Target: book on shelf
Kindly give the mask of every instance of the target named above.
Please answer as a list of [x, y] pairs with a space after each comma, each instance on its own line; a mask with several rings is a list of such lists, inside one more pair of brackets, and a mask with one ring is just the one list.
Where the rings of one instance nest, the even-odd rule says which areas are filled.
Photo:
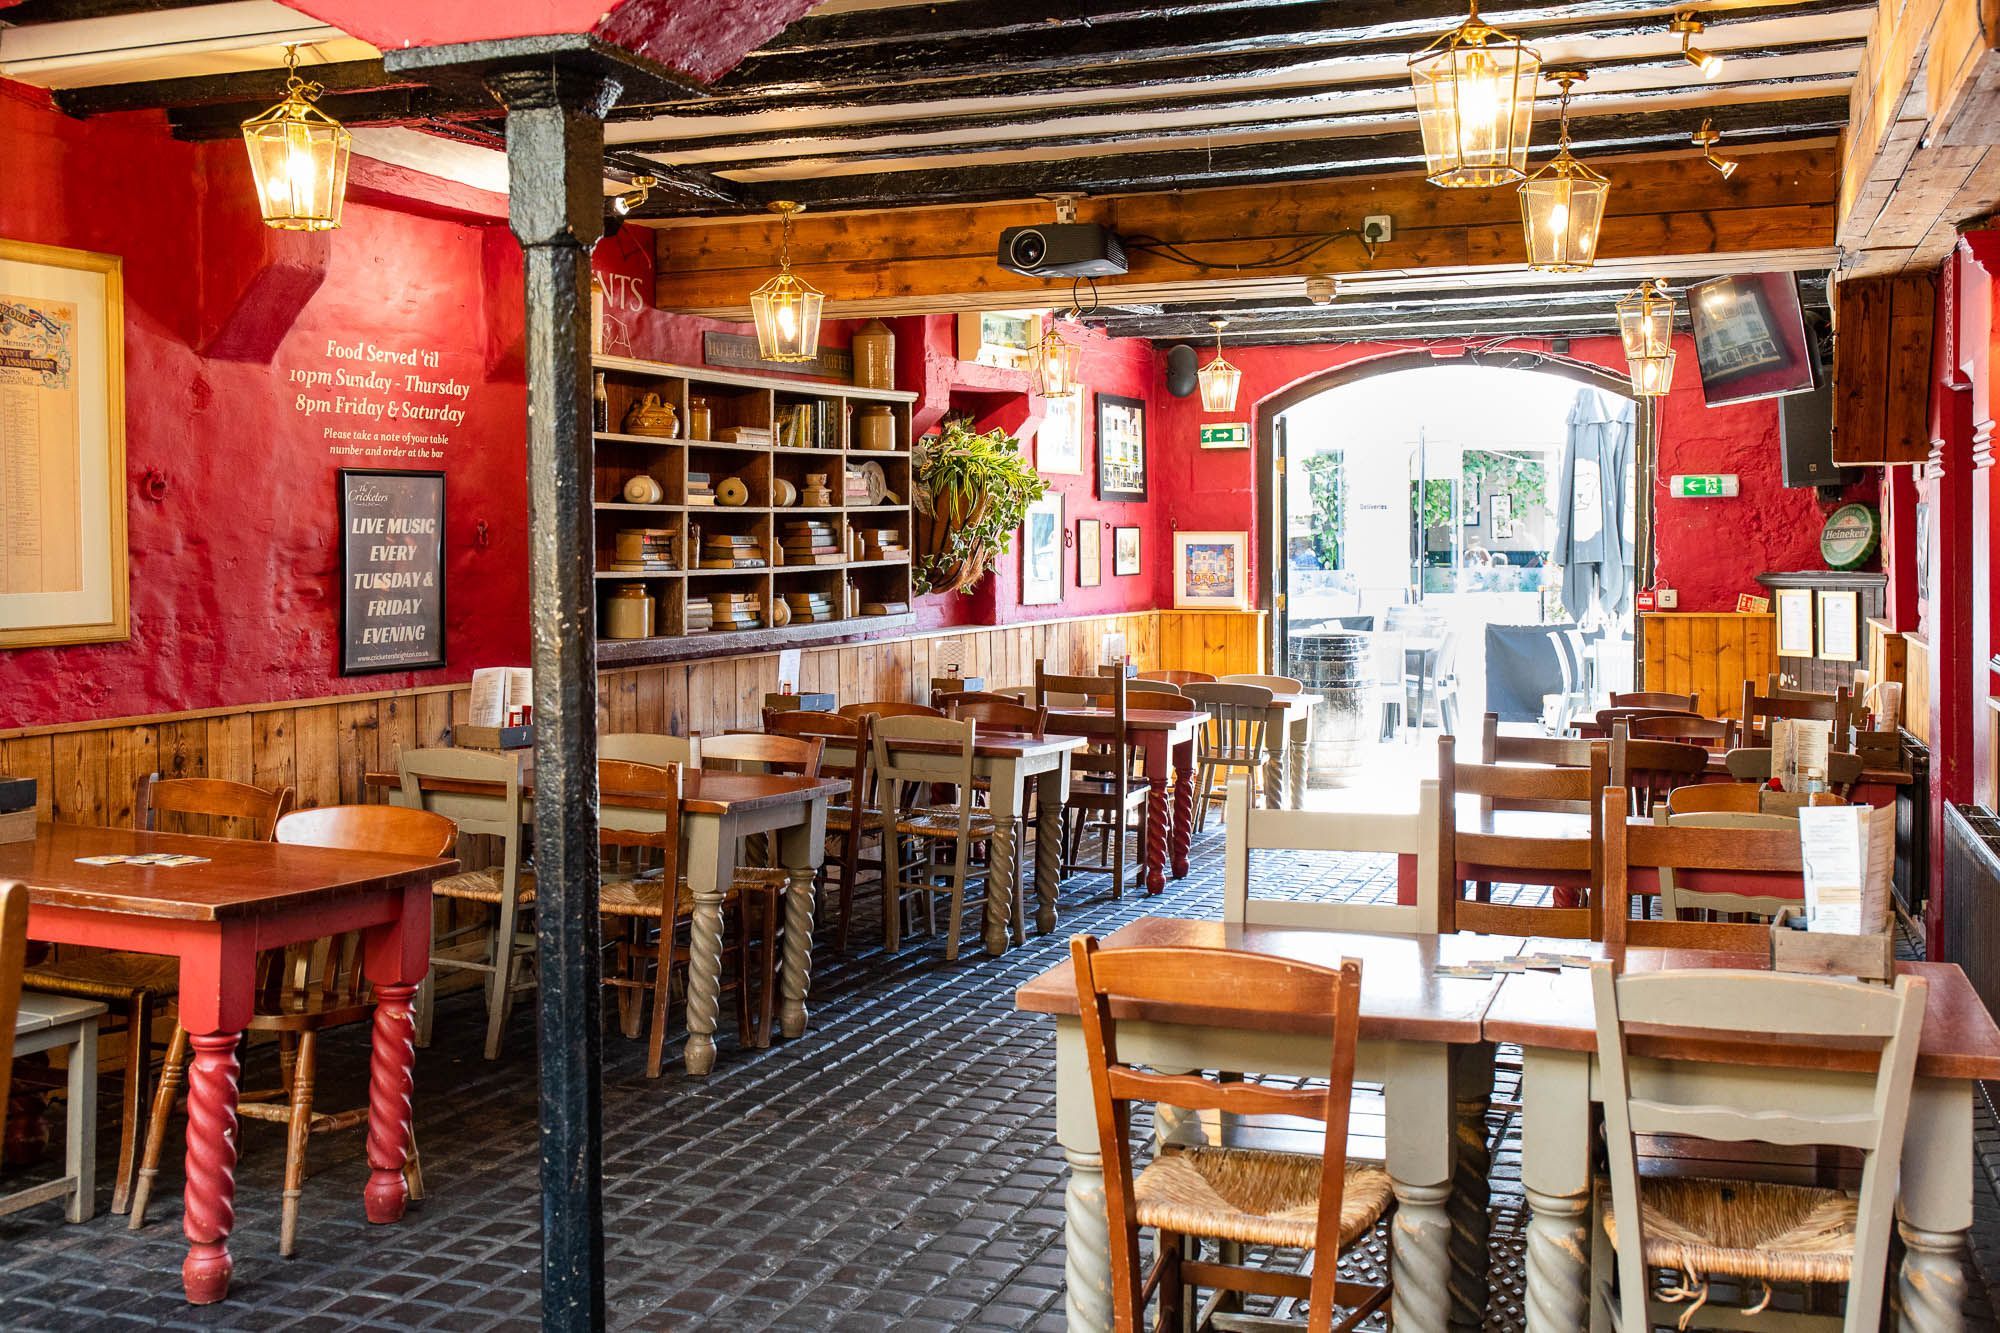
[[733, 426], [719, 429], [715, 433], [716, 440], [726, 443], [770, 445], [773, 441], [773, 430], [767, 427]]

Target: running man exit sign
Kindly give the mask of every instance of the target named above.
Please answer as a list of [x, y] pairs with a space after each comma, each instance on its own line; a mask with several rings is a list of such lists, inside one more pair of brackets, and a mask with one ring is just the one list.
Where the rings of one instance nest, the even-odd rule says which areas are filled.
[[1200, 447], [1204, 449], [1226, 449], [1249, 448], [1249, 423], [1237, 422], [1233, 423], [1206, 424], [1200, 425]]
[[1705, 474], [1685, 475], [1677, 474], [1670, 477], [1670, 495], [1675, 498], [1733, 498], [1739, 495], [1738, 478], [1737, 474]]

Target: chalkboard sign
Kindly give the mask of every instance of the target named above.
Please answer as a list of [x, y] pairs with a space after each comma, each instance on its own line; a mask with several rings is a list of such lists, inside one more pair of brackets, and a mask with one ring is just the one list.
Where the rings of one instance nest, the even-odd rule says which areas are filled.
[[445, 473], [370, 469], [339, 470], [342, 566], [341, 575], [343, 618], [341, 671], [344, 676], [445, 666]]

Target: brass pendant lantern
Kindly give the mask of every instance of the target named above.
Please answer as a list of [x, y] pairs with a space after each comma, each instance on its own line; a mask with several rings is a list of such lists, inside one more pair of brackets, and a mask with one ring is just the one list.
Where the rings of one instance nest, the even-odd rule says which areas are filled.
[[264, 222], [275, 229], [323, 231], [340, 227], [352, 135], [337, 121], [313, 105], [324, 90], [320, 84], [299, 79], [297, 46], [287, 46], [285, 60], [288, 76], [284, 101], [241, 124]]
[[1676, 357], [1674, 351], [1670, 350], [1661, 356], [1633, 358], [1627, 364], [1635, 397], [1664, 397], [1671, 391]]
[[1198, 387], [1204, 410], [1210, 413], [1223, 413], [1235, 410], [1241, 379], [1241, 370], [1225, 359], [1222, 344], [1222, 332], [1228, 322], [1224, 318], [1209, 321], [1216, 332], [1216, 356], [1197, 372]]
[[1592, 266], [1609, 192], [1608, 180], [1573, 156], [1569, 143], [1567, 112], [1573, 84], [1586, 78], [1582, 71], [1562, 70], [1548, 75], [1562, 86], [1559, 153], [1523, 183], [1519, 191], [1529, 268], [1539, 271], [1561, 273], [1585, 271]]
[[1409, 65], [1430, 183], [1447, 188], [1492, 187], [1524, 179], [1534, 97], [1540, 66], [1540, 58], [1521, 41], [1480, 21], [1477, 0], [1471, 0], [1468, 20], [1411, 58]]
[[781, 217], [780, 272], [751, 294], [750, 303], [762, 358], [780, 362], [802, 362], [814, 359], [818, 354], [819, 334], [824, 295], [791, 272], [789, 253], [792, 217], [804, 207], [792, 201], [778, 201], [771, 206]]
[[1032, 370], [1036, 390], [1046, 399], [1072, 398], [1078, 391], [1080, 349], [1061, 334], [1061, 317], [1051, 314], [1033, 354]]
[[1675, 310], [1674, 302], [1662, 279], [1654, 278], [1648, 280], [1632, 293], [1615, 304], [1616, 313], [1625, 354], [1628, 360], [1669, 356], [1672, 352], [1672, 333]]

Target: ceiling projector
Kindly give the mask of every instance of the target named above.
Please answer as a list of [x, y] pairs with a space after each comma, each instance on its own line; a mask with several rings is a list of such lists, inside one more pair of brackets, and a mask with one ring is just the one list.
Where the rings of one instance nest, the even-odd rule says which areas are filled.
[[1004, 269], [1030, 276], [1102, 277], [1124, 275], [1128, 270], [1125, 248], [1119, 236], [1099, 224], [1083, 222], [1061, 222], [1006, 228], [999, 237], [998, 262]]

